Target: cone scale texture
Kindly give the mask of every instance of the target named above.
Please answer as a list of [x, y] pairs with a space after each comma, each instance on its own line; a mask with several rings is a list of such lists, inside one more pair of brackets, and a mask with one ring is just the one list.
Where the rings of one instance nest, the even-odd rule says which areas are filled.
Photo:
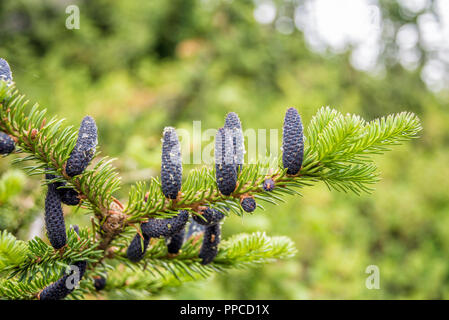
[[76, 144], [70, 155], [65, 168], [67, 175], [71, 177], [81, 174], [86, 168], [94, 156], [96, 148], [97, 142], [97, 129], [96, 124], [93, 118], [89, 116], [85, 116], [81, 123]]
[[300, 170], [303, 160], [304, 147], [303, 134], [303, 128], [300, 116], [298, 112], [295, 108], [289, 108], [286, 113], [284, 120], [283, 131], [282, 157], [283, 165], [287, 170], [287, 174], [292, 175], [297, 174]]
[[171, 127], [168, 127], [164, 129], [162, 144], [161, 174], [161, 181], [162, 191], [166, 198], [172, 199], [176, 199], [177, 195], [181, 188], [182, 176], [182, 162], [180, 144], [175, 129]]
[[48, 238], [53, 248], [58, 249], [62, 248], [66, 243], [67, 240], [65, 224], [62, 207], [61, 204], [61, 200], [56, 190], [56, 186], [53, 184], [49, 184], [47, 193], [45, 201], [45, 224]]
[[221, 228], [220, 224], [216, 224], [206, 227], [204, 234], [203, 241], [200, 251], [199, 256], [202, 259], [201, 264], [205, 265], [211, 263], [216, 256], [218, 252], [218, 245], [220, 241]]
[[220, 192], [224, 195], [229, 196], [234, 191], [236, 187], [237, 177], [236, 165], [234, 161], [233, 151], [233, 147], [232, 134], [230, 134], [230, 130], [227, 130], [223, 128], [219, 128], [216, 135], [215, 146], [215, 157], [216, 179], [217, 186]]

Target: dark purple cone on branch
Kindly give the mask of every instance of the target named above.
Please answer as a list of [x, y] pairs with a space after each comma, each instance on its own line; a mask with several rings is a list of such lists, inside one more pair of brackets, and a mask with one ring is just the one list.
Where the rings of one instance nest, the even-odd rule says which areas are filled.
[[209, 226], [217, 223], [223, 219], [225, 215], [219, 211], [215, 209], [211, 208], [207, 208], [201, 211], [201, 217], [197, 215], [193, 215], [192, 218], [195, 222], [202, 225]]
[[255, 199], [251, 196], [245, 196], [241, 198], [241, 202], [240, 203], [243, 210], [247, 212], [253, 212], [256, 208], [256, 203]]
[[[59, 300], [64, 298], [74, 290], [76, 286], [82, 278], [86, 270], [87, 265], [87, 261], [79, 261], [72, 264], [70, 271], [63, 276], [55, 282], [51, 284], [42, 290], [39, 294], [39, 300]], [[72, 228], [79, 236], [79, 228], [76, 224]]]
[[99, 276], [94, 279], [94, 286], [96, 290], [96, 291], [100, 291], [104, 289], [106, 285], [106, 278], [102, 277], [103, 276]]
[[293, 175], [297, 174], [300, 170], [303, 160], [304, 147], [303, 128], [301, 118], [298, 112], [295, 108], [289, 108], [286, 113], [284, 120], [283, 131], [283, 143], [282, 148], [283, 154], [282, 159], [284, 168], [287, 169], [287, 174]]
[[263, 189], [266, 191], [272, 191], [274, 189], [275, 185], [274, 181], [270, 178], [266, 179], [265, 178], [263, 185]]
[[171, 127], [166, 127], [163, 134], [162, 147], [161, 174], [161, 181], [162, 191], [166, 198], [172, 199], [176, 199], [177, 195], [181, 188], [182, 180], [182, 161], [180, 144], [175, 129]]
[[[63, 204], [70, 205], [72, 206], [77, 205], [80, 203], [79, 193], [75, 190], [72, 188], [61, 188], [67, 185], [66, 184], [65, 182], [54, 182], [51, 184], [55, 184], [56, 190]], [[46, 176], [45, 176], [47, 180], [51, 180], [56, 178], [56, 176], [52, 174], [46, 174]]]
[[0, 58], [0, 82], [1, 80], [6, 81], [12, 81], [12, 73], [9, 65], [7, 61], [2, 58]]
[[63, 276], [55, 282], [44, 288], [39, 294], [39, 300], [60, 300], [64, 298], [74, 290], [76, 286], [82, 278], [86, 270], [87, 263], [84, 261], [79, 261], [71, 264], [71, 271]]
[[220, 224], [216, 224], [206, 227], [204, 234], [202, 245], [200, 250], [199, 257], [202, 259], [201, 264], [205, 265], [211, 263], [216, 256], [218, 252], [218, 245], [220, 241], [221, 228]]
[[244, 141], [241, 123], [239, 118], [237, 114], [233, 112], [229, 112], [227, 116], [225, 122], [224, 129], [229, 129], [232, 135], [233, 147], [233, 151], [234, 161], [236, 165], [236, 169], [238, 172], [242, 169], [244, 158]]
[[153, 238], [157, 238], [163, 236], [165, 237], [174, 235], [175, 234], [185, 227], [189, 216], [188, 211], [181, 210], [178, 215], [172, 218], [164, 219], [150, 219], [146, 222], [141, 224], [141, 229], [143, 234], [148, 237]]
[[65, 245], [67, 240], [65, 224], [61, 202], [60, 198], [57, 192], [54, 184], [49, 184], [47, 193], [45, 201], [45, 224], [47, 232], [47, 235], [52, 246], [56, 249], [60, 249]]
[[15, 147], [15, 143], [13, 139], [7, 134], [3, 132], [0, 132], [0, 154], [5, 155], [10, 153], [14, 151]]
[[[133, 262], [137, 262], [141, 260], [143, 257], [147, 249], [150, 239], [151, 238], [144, 235], [143, 236], [143, 240], [142, 237], [138, 234], [136, 234], [128, 247], [126, 253], [129, 260]], [[142, 241], [143, 243], [143, 248], [142, 245]]]
[[175, 254], [177, 254], [180, 250], [182, 246], [184, 241], [185, 231], [185, 227], [183, 227], [183, 228], [172, 236], [166, 238], [168, 253]]
[[215, 158], [216, 178], [217, 186], [220, 192], [224, 195], [229, 196], [235, 190], [237, 181], [237, 176], [236, 165], [234, 161], [233, 150], [233, 146], [232, 135], [229, 130], [223, 128], [219, 128], [216, 135], [215, 146]]
[[72, 177], [81, 174], [87, 167], [94, 156], [97, 144], [97, 129], [96, 124], [93, 118], [89, 116], [83, 118], [81, 123], [76, 144], [70, 155], [69, 159], [67, 161], [65, 170], [68, 176]]

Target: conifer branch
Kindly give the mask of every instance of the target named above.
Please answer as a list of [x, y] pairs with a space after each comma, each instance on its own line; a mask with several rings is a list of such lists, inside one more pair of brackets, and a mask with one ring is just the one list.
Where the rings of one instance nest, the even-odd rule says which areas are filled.
[[[185, 179], [176, 199], [167, 199], [162, 191], [160, 178], [152, 178], [150, 182], [138, 182], [131, 188], [127, 204], [123, 204], [113, 196], [121, 188], [120, 177], [111, 164], [112, 159], [95, 154], [93, 167], [74, 177], [68, 176], [65, 167], [76, 142], [77, 131], [72, 126], [64, 127], [63, 121], [56, 118], [47, 121], [46, 112], [35, 105], [27, 112], [25, 97], [20, 95], [13, 85], [0, 80], [0, 130], [14, 139], [19, 157], [14, 161], [19, 163], [33, 161], [25, 170], [30, 175], [52, 174], [56, 177], [43, 183], [63, 182], [78, 192], [82, 201], [81, 205], [92, 211], [96, 218], [94, 234], [82, 229], [78, 237], [72, 230], [68, 232], [67, 245], [58, 252], [37, 237], [27, 243], [15, 240], [10, 234], [3, 232], [0, 238], [0, 273], [13, 278], [0, 281], [0, 296], [11, 298], [36, 298], [40, 290], [59, 277], [62, 269], [72, 263], [83, 260], [89, 262], [87, 274], [81, 282], [81, 289], [70, 293], [72, 298], [81, 297], [83, 293], [94, 291], [91, 277], [110, 267], [109, 263], [122, 263], [124, 268], [143, 268], [152, 276], [145, 283], [153, 283], [152, 288], [160, 289], [174, 279], [185, 281], [188, 276], [193, 279], [232, 268], [241, 268], [292, 256], [296, 250], [287, 238], [271, 238], [259, 233], [248, 236], [238, 236], [222, 242], [217, 255], [211, 264], [202, 265], [198, 256], [200, 240], [193, 237], [184, 244], [180, 254], [168, 255], [164, 240], [152, 239], [143, 261], [133, 263], [126, 259], [125, 251], [133, 226], [150, 218], [170, 218], [184, 208], [195, 216], [205, 206], [213, 207], [228, 216], [228, 210], [239, 215], [245, 214], [239, 202], [244, 197], [252, 197], [270, 203], [280, 203], [287, 194], [299, 194], [301, 188], [322, 181], [332, 189], [357, 193], [368, 192], [379, 178], [371, 156], [384, 153], [393, 146], [416, 137], [422, 129], [418, 117], [411, 113], [402, 113], [367, 122], [358, 116], [342, 114], [328, 107], [320, 109], [307, 128], [302, 165], [297, 175], [289, 175], [279, 159], [274, 167], [262, 162], [251, 165], [239, 166], [236, 187], [230, 195], [223, 195], [216, 186], [216, 168], [201, 168], [190, 171]], [[268, 178], [276, 186], [267, 192], [263, 184]], [[105, 287], [112, 289], [123, 289], [124, 284], [119, 282]], [[126, 285], [133, 288], [129, 281]], [[142, 289], [136, 284], [135, 288]]]

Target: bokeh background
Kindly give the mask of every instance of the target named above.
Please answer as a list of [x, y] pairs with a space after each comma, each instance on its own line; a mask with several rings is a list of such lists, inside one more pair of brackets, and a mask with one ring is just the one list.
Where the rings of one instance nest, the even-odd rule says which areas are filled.
[[[211, 0], [114, 0], [78, 1], [47, 0], [1, 0], [0, 5], [0, 56], [10, 61], [18, 88], [33, 102], [37, 102], [77, 127], [84, 114], [90, 114], [96, 119], [100, 133], [99, 142], [102, 153], [117, 158], [115, 163], [122, 175], [125, 188], [118, 196], [125, 198], [130, 183], [159, 174], [161, 131], [168, 125], [190, 130], [193, 120], [200, 120], [204, 129], [222, 127], [225, 114], [233, 110], [240, 115], [244, 128], [280, 128], [286, 107], [297, 106], [306, 124], [319, 107], [328, 105], [341, 111], [360, 114], [368, 120], [394, 112], [413, 111], [421, 117], [424, 129], [421, 138], [376, 158], [382, 179], [372, 194], [359, 196], [329, 191], [321, 184], [303, 190], [303, 198], [289, 198], [285, 204], [266, 207], [268, 211], [228, 219], [223, 231], [225, 237], [238, 233], [264, 230], [270, 235], [288, 235], [295, 243], [299, 252], [295, 258], [247, 270], [234, 271], [149, 296], [130, 293], [126, 296], [111, 295], [103, 298], [168, 299], [445, 299], [449, 298], [449, 99], [449, 1], [413, 0], [393, 1], [377, 0], [257, 0], [253, 1]], [[18, 166], [11, 165], [10, 159], [0, 159], [0, 229], [7, 229], [23, 240], [42, 233], [42, 214], [44, 191], [38, 178], [26, 177]], [[76, 4], [80, 10], [80, 30], [70, 30], [65, 27], [66, 6]], [[376, 264], [380, 270], [380, 290], [367, 290], [365, 268]], [[82, 211], [67, 208], [69, 223], [88, 225], [88, 216]]]

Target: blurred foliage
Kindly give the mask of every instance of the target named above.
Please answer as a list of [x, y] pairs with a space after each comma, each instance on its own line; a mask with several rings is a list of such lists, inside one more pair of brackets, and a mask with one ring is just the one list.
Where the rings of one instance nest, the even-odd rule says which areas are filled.
[[[353, 298], [358, 299], [449, 298], [449, 210], [448, 182], [449, 142], [449, 105], [446, 93], [435, 95], [427, 91], [419, 76], [419, 70], [411, 72], [393, 64], [388, 67], [385, 74], [374, 76], [356, 71], [350, 65], [347, 53], [339, 55], [318, 55], [308, 50], [300, 31], [287, 35], [279, 34], [272, 25], [259, 25], [253, 18], [254, 4], [250, 1], [155, 0], [151, 1], [72, 1], [80, 7], [81, 27], [78, 31], [64, 28], [66, 1], [2, 0], [0, 4], [0, 55], [10, 62], [18, 88], [32, 101], [37, 101], [75, 126], [85, 114], [93, 115], [99, 126], [99, 142], [102, 153], [119, 158], [115, 163], [127, 184], [159, 174], [161, 133], [164, 126], [174, 126], [192, 131], [192, 120], [200, 120], [203, 130], [221, 126], [226, 112], [235, 111], [240, 115], [244, 128], [281, 128], [284, 110], [289, 106], [297, 106], [306, 124], [320, 106], [329, 105], [343, 112], [359, 113], [368, 120], [378, 116], [406, 110], [416, 112], [423, 121], [424, 132], [421, 138], [378, 160], [382, 180], [371, 195], [358, 196], [330, 191], [323, 185], [305, 189], [303, 198], [291, 198], [280, 206], [266, 206], [266, 212], [257, 211], [255, 215], [229, 218], [223, 229], [224, 238], [242, 232], [266, 231], [270, 235], [285, 235], [293, 239], [299, 252], [294, 259], [247, 270], [235, 271], [196, 283], [191, 283], [150, 298], [224, 299], [286, 299]], [[26, 240], [30, 223], [43, 206], [43, 193], [38, 180], [24, 177], [12, 168], [7, 158], [0, 161], [0, 229], [5, 229]], [[380, 269], [380, 290], [367, 290], [365, 268], [376, 264]], [[89, 226], [89, 217], [68, 208], [67, 223]], [[398, 7], [386, 1], [381, 3], [397, 23], [405, 23], [395, 11]], [[183, 145], [183, 153], [194, 150], [197, 145]]]

